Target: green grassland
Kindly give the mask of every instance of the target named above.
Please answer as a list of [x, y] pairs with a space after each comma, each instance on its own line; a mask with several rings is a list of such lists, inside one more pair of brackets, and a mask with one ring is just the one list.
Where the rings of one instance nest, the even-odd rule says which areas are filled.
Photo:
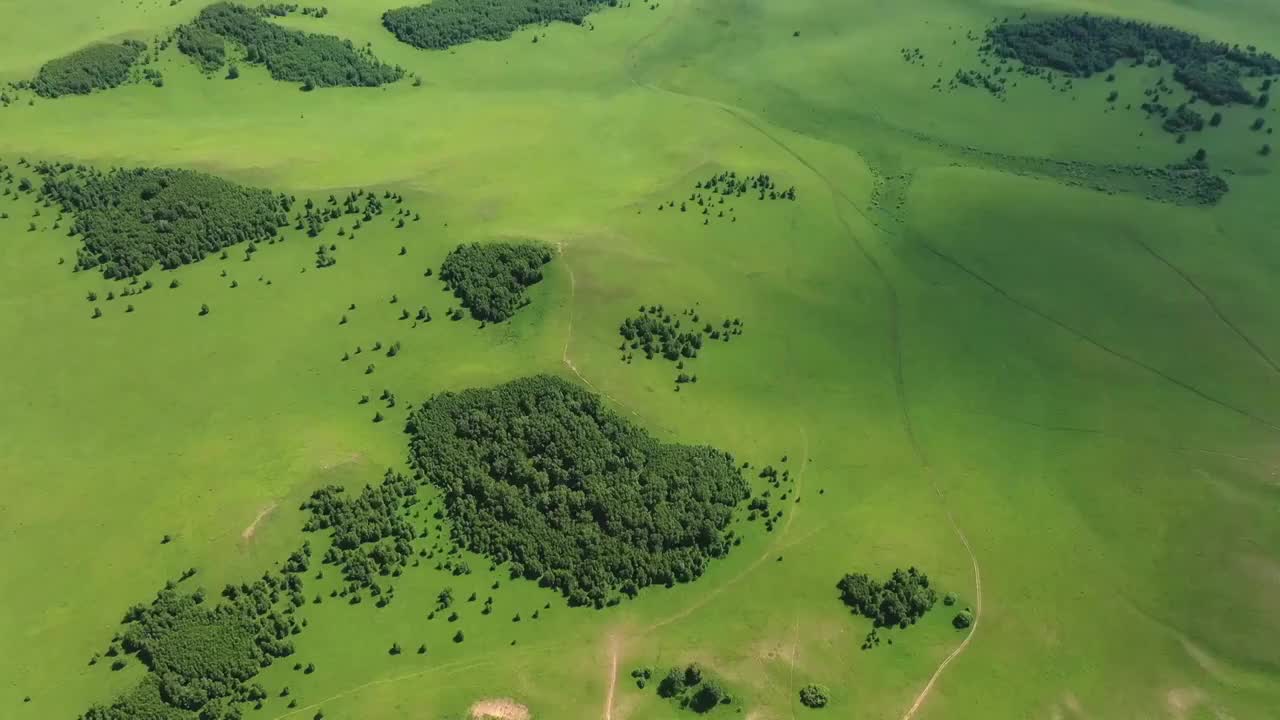
[[[313, 675], [279, 661], [258, 677], [272, 697], [245, 718], [461, 718], [479, 698], [514, 697], [538, 718], [665, 719], [689, 714], [631, 683], [630, 669], [700, 662], [725, 681], [736, 701], [712, 716], [902, 718], [941, 663], [965, 638], [941, 604], [888, 645], [858, 649], [871, 624], [844, 609], [833, 586], [843, 573], [917, 565], [965, 607], [981, 602], [979, 624], [914, 715], [921, 718], [1266, 718], [1280, 705], [1280, 408], [1277, 159], [1259, 157], [1250, 108], [1227, 108], [1224, 127], [1179, 144], [1139, 112], [1104, 112], [1109, 85], [1100, 77], [1075, 82], [1075, 100], [1026, 78], [1002, 102], [975, 88], [936, 92], [929, 85], [977, 62], [966, 32], [1021, 11], [1115, 11], [1101, 1], [833, 3], [810, 0], [672, 0], [600, 10], [586, 27], [555, 25], [433, 53], [398, 43], [380, 24], [385, 3], [333, 0], [324, 19], [293, 15], [273, 22], [343, 37], [420, 77], [376, 88], [299, 89], [247, 64], [236, 81], [206, 75], [172, 47], [159, 54], [164, 87], [138, 83], [87, 95], [0, 107], [0, 158], [191, 168], [317, 200], [359, 188], [398, 192], [422, 220], [398, 230], [388, 213], [349, 238], [285, 230], [286, 241], [142, 277], [156, 286], [138, 297], [102, 299], [128, 286], [73, 267], [77, 245], [28, 194], [0, 204], [0, 444], [0, 718], [71, 718], [133, 686], [144, 670], [86, 664], [116, 633], [122, 613], [192, 566], [210, 591], [273, 569], [302, 539], [300, 501], [325, 483], [356, 488], [406, 464], [407, 407], [437, 393], [548, 371], [588, 385], [661, 440], [715, 445], [750, 463], [789, 468], [798, 488], [773, 532], [742, 522], [743, 543], [694, 583], [656, 588], [606, 610], [566, 607], [561, 596], [469, 556], [474, 575], [453, 578], [425, 563], [397, 578], [394, 604], [307, 603], [296, 657]], [[151, 39], [196, 16], [201, 3], [0, 3], [0, 80], [29, 79], [44, 62], [98, 40]], [[543, 240], [559, 250], [526, 308], [498, 326], [444, 317], [458, 302], [425, 272], [463, 241]], [[1045, 160], [1165, 166], [1200, 148], [1228, 175], [1231, 191], [1215, 208], [1183, 207], [1061, 183]], [[676, 392], [670, 363], [619, 360], [618, 324], [644, 303], [742, 318], [747, 331], [692, 362], [700, 380]], [[1124, 5], [1128, 15], [1279, 53], [1280, 13], [1265, 1], [1145, 0]], [[796, 202], [733, 201], [737, 222], [659, 208], [718, 171], [766, 172], [798, 193]], [[1114, 87], [1137, 100], [1157, 71], [1123, 68]], [[442, 586], [454, 588], [461, 620], [426, 619]], [[796, 692], [811, 681], [833, 689], [825, 711], [801, 707]], [[387, 387], [401, 400], [395, 409], [356, 402]], [[319, 242], [337, 244], [335, 267], [314, 267]], [[414, 328], [398, 314], [422, 305], [436, 318]], [[374, 341], [403, 343], [397, 358], [370, 353]], [[899, 50], [920, 47], [925, 65], [904, 63]], [[493, 615], [461, 599], [494, 595]], [[337, 586], [331, 577], [307, 587], [307, 597]]]

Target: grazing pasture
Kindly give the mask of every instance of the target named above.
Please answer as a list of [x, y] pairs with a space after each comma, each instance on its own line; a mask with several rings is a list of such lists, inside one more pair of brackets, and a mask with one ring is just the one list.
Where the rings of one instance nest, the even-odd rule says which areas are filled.
[[[464, 30], [481, 0], [452, 0], [435, 12], [383, 2], [208, 11], [203, 1], [0, 3], [0, 647], [0, 717], [116, 719], [147, 706], [167, 718], [537, 718], [640, 720], [705, 715], [757, 718], [1268, 717], [1280, 703], [1280, 323], [1277, 181], [1275, 77], [1143, 55], [1088, 74], [1046, 71], [1040, 46], [1005, 55], [983, 46], [1009, 26], [1062, 14], [1112, 13], [1249, 49], [1248, 69], [1280, 50], [1280, 11], [1260, 0], [1023, 3], [724, 0], [565, 2], [554, 15], [519, 2], [490, 29]], [[177, 32], [202, 21], [224, 33], [216, 71], [183, 53]], [[1227, 78], [1232, 102], [1192, 101], [1195, 88]], [[66, 64], [103, 56], [110, 76]]]

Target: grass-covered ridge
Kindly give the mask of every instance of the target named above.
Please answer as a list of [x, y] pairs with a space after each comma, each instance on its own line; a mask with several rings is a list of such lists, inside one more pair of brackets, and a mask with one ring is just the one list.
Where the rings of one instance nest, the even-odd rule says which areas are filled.
[[475, 40], [504, 40], [523, 27], [557, 21], [579, 24], [592, 12], [605, 5], [615, 6], [618, 0], [437, 0], [428, 4], [400, 8], [387, 11], [382, 18], [384, 26], [401, 41], [422, 49], [444, 49]]
[[107, 278], [124, 278], [139, 275], [158, 263], [169, 270], [201, 259], [210, 253], [241, 242], [267, 239], [276, 235], [280, 227], [286, 225], [289, 199], [266, 190], [242, 186], [215, 176], [184, 169], [138, 168], [117, 168], [106, 172], [82, 166], [44, 165], [37, 169], [45, 176], [40, 196], [75, 217], [70, 232], [83, 237], [83, 247], [76, 253], [78, 269], [99, 268]]
[[332, 86], [378, 86], [393, 82], [403, 77], [403, 70], [379, 61], [368, 49], [358, 49], [349, 41], [330, 35], [308, 33], [284, 27], [269, 21], [271, 11], [225, 2], [207, 6], [192, 22], [178, 29], [178, 48], [207, 70], [216, 70], [227, 61], [226, 42], [231, 42], [243, 49], [246, 63], [265, 65], [274, 79], [302, 83], [304, 89]]
[[128, 81], [131, 67], [146, 50], [146, 44], [136, 41], [125, 41], [121, 43], [107, 43], [95, 44], [49, 62], [42, 66], [30, 86], [40, 96], [52, 98], [73, 94], [87, 94], [94, 91], [116, 87]]
[[562, 591], [572, 605], [605, 605], [650, 585], [693, 581], [702, 574], [710, 560], [727, 555], [734, 538], [726, 529], [736, 506], [747, 497], [748, 487], [730, 455], [712, 448], [662, 443], [604, 406], [601, 400], [581, 387], [552, 376], [535, 376], [491, 388], [439, 394], [426, 402], [408, 419], [413, 463], [429, 482], [442, 489], [455, 540], [466, 548], [511, 565], [511, 572]]

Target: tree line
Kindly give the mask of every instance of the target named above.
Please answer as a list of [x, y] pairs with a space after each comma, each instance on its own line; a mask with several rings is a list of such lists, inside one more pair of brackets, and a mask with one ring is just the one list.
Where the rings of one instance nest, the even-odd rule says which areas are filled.
[[435, 0], [428, 4], [389, 10], [382, 15], [383, 26], [401, 41], [422, 49], [444, 49], [475, 40], [504, 40], [510, 38], [513, 32], [528, 26], [558, 21], [579, 24], [591, 13], [603, 6], [617, 6], [617, 0]]
[[146, 44], [132, 39], [118, 43], [105, 43], [95, 44], [50, 61], [41, 67], [28, 86], [42, 97], [53, 98], [71, 94], [87, 94], [93, 91], [117, 87], [129, 79], [132, 66], [146, 50]]
[[734, 538], [727, 528], [735, 507], [748, 497], [748, 487], [730, 455], [712, 448], [664, 444], [603, 406], [600, 398], [571, 383], [552, 376], [533, 376], [490, 388], [438, 394], [413, 412], [407, 421], [413, 466], [432, 484], [440, 488], [456, 542], [499, 563], [509, 562], [511, 573], [559, 590], [574, 605], [605, 606], [650, 585], [692, 581], [701, 575], [710, 560], [727, 554]]
[[208, 71], [220, 69], [226, 61], [226, 42], [231, 41], [244, 48], [246, 62], [265, 66], [273, 79], [303, 83], [303, 90], [329, 86], [377, 86], [393, 82], [403, 77], [403, 70], [379, 61], [368, 49], [358, 49], [349, 41], [334, 36], [303, 32], [274, 24], [266, 19], [273, 11], [224, 2], [205, 7], [190, 23], [177, 30], [178, 48]]
[[274, 238], [287, 222], [292, 199], [263, 189], [242, 186], [212, 175], [184, 169], [142, 168], [116, 168], [106, 172], [82, 166], [40, 164], [36, 168], [45, 178], [39, 194], [43, 200], [55, 203], [75, 217], [70, 233], [82, 236], [83, 245], [77, 252], [77, 269], [99, 268], [105, 277], [116, 279], [137, 276], [159, 263], [168, 270], [199, 260], [209, 254], [236, 243]]
[[1028, 66], [1054, 69], [1073, 76], [1084, 77], [1110, 70], [1121, 60], [1129, 60], [1135, 64], [1167, 62], [1174, 66], [1174, 79], [1202, 100], [1214, 105], [1258, 103], [1258, 98], [1243, 85], [1242, 78], [1280, 75], [1280, 59], [1253, 46], [1244, 47], [1200, 39], [1198, 35], [1171, 27], [1124, 19], [1083, 14], [995, 24], [987, 30], [983, 51], [1019, 61]]

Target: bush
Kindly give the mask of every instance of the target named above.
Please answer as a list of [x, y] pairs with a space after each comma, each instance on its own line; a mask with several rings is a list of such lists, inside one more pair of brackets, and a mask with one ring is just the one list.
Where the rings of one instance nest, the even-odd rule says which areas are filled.
[[96, 44], [51, 61], [42, 66], [32, 83], [32, 87], [39, 96], [52, 98], [70, 94], [87, 94], [95, 90], [114, 88], [128, 80], [130, 68], [147, 47], [144, 43], [133, 41], [127, 41], [120, 44]]
[[799, 690], [799, 698], [802, 704], [808, 707], [817, 709], [825, 707], [829, 703], [830, 691], [824, 686], [816, 684], [807, 684]]
[[500, 322], [509, 318], [521, 307], [529, 303], [524, 290], [543, 278], [541, 267], [550, 262], [553, 256], [550, 247], [541, 243], [521, 243], [461, 244], [447, 255], [441, 267], [440, 278], [449, 285], [454, 294], [477, 320], [492, 322]]

